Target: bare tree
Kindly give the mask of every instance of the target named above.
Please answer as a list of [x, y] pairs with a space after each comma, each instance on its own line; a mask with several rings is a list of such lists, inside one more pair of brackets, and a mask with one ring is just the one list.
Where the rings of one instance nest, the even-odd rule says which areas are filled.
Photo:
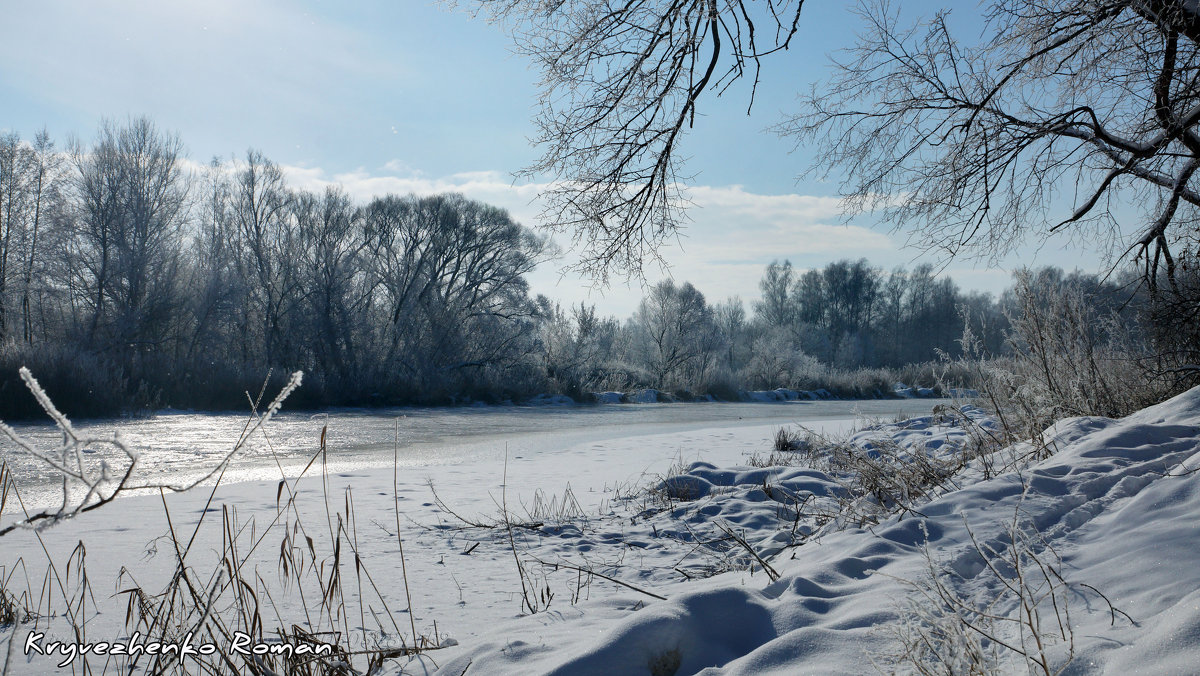
[[8, 296], [11, 265], [16, 262], [14, 247], [21, 239], [27, 227], [29, 207], [29, 184], [34, 155], [32, 149], [15, 133], [0, 135], [0, 339], [7, 338], [9, 330], [9, 309]]
[[657, 387], [695, 387], [716, 358], [722, 346], [712, 310], [701, 292], [688, 282], [678, 286], [668, 279], [652, 287], [641, 303], [634, 319], [643, 337], [646, 363]]
[[32, 147], [30, 199], [32, 212], [29, 217], [27, 233], [28, 243], [26, 247], [21, 295], [22, 337], [27, 344], [33, 343], [33, 316], [31, 302], [34, 283], [34, 274], [43, 254], [38, 248], [42, 227], [42, 222], [49, 207], [59, 199], [63, 180], [63, 156], [55, 151], [55, 145], [44, 128], [36, 134]]
[[[1146, 284], [1178, 293], [1177, 271], [1197, 265], [1200, 147], [1200, 8], [1188, 0], [993, 1], [984, 11], [984, 37], [964, 43], [952, 32], [946, 11], [906, 28], [886, 0], [866, 0], [858, 7], [867, 27], [828, 83], [815, 84], [801, 112], [777, 127], [783, 135], [819, 147], [813, 166], [842, 180], [852, 211], [879, 210], [921, 247], [951, 256], [964, 252], [998, 258], [1031, 235], [1071, 232], [1120, 261], [1131, 256], [1142, 262]], [[635, 274], [684, 216], [679, 147], [705, 94], [717, 94], [743, 76], [757, 88], [760, 60], [791, 45], [803, 3], [700, 0], [475, 0], [485, 13], [505, 23], [542, 72], [542, 109], [537, 119], [543, 156], [526, 173], [551, 176], [546, 222], [571, 232], [585, 247], [584, 268], [604, 279], [611, 270]], [[1141, 209], [1141, 224], [1134, 233], [1121, 231], [1119, 204]]]
[[298, 246], [294, 225], [290, 219], [292, 196], [287, 190], [281, 169], [258, 151], [250, 150], [242, 167], [235, 177], [232, 198], [232, 212], [238, 235], [240, 273], [252, 292], [251, 301], [253, 316], [246, 319], [246, 331], [254, 321], [261, 330], [264, 363], [275, 364], [279, 356], [285, 353], [286, 333], [284, 323], [295, 304], [295, 299], [300, 289], [300, 280], [294, 265]]
[[362, 315], [369, 303], [370, 288], [360, 283], [364, 262], [358, 259], [366, 246], [361, 225], [361, 215], [346, 194], [330, 187], [322, 196], [301, 195], [295, 200], [301, 253], [299, 261], [307, 305], [316, 339], [312, 344], [317, 362], [323, 373], [336, 376], [344, 381], [352, 380], [359, 371], [356, 363], [358, 355], [355, 349], [355, 327], [365, 323]]
[[46, 131], [36, 133], [33, 143], [26, 142], [16, 133], [0, 134], [0, 339], [15, 333], [11, 317], [14, 307], [13, 293], [20, 293], [21, 339], [29, 343], [32, 338], [32, 321], [30, 309], [30, 298], [34, 269], [42, 252], [38, 248], [41, 225], [49, 204], [57, 195], [60, 182], [62, 161]]
[[390, 372], [402, 367], [411, 374], [416, 367], [405, 355], [412, 331], [416, 328], [415, 318], [419, 299], [426, 296], [433, 279], [428, 271], [433, 259], [429, 245], [432, 240], [426, 221], [416, 218], [414, 199], [389, 195], [373, 200], [365, 209], [365, 231], [376, 294], [376, 303], [382, 315], [383, 368]]
[[[786, 332], [790, 350], [795, 348], [830, 364], [847, 367], [896, 366], [935, 359], [939, 350], [953, 355], [958, 353], [962, 323], [957, 307], [969, 301], [975, 314], [994, 318], [1000, 313], [990, 296], [964, 297], [950, 279], [936, 279], [932, 265], [923, 264], [910, 273], [900, 267], [888, 274], [861, 259], [857, 261], [842, 260], [793, 276], [789, 265], [769, 264], [760, 283], [764, 300], [756, 305], [754, 322], [765, 344], [782, 344]], [[989, 348], [998, 349], [1001, 341], [998, 325], [985, 332]]]
[[232, 214], [233, 184], [228, 166], [215, 157], [203, 174], [193, 214], [196, 228], [192, 243], [188, 285], [187, 322], [189, 335], [180, 355], [186, 364], [194, 364], [197, 358], [222, 351], [228, 353], [232, 347], [241, 343], [243, 360], [248, 351], [246, 330], [237, 331], [237, 318], [245, 314], [244, 304], [248, 293], [246, 280], [239, 272], [237, 227]]
[[[986, 11], [986, 36], [977, 42], [963, 42], [951, 29], [948, 11], [908, 28], [900, 23], [897, 11], [883, 1], [859, 6], [868, 28], [828, 82], [814, 86], [803, 112], [780, 127], [781, 133], [816, 142], [820, 152], [815, 164], [845, 177], [844, 190], [855, 210], [881, 209], [893, 223], [909, 230], [917, 246], [954, 255], [964, 251], [994, 257], [1008, 252], [1028, 234], [1042, 236], [1069, 230], [1120, 259], [1130, 254], [1141, 259], [1149, 285], [1158, 285], [1160, 265], [1171, 284], [1181, 259], [1194, 264], [1199, 194], [1194, 172], [1200, 167], [1200, 9], [1185, 0], [1094, 0], [1090, 2], [997, 0]], [[1143, 224], [1134, 233], [1122, 233], [1118, 204], [1141, 209]]]
[[958, 307], [960, 297], [957, 287], [951, 278], [935, 278], [934, 267], [924, 263], [908, 273], [906, 282], [907, 292], [904, 303], [905, 351], [901, 353], [904, 361], [909, 362], [925, 361], [934, 358], [936, 349], [951, 353], [956, 351], [954, 346], [961, 333], [962, 324], [959, 320]]
[[582, 270], [604, 280], [611, 273], [640, 274], [645, 258], [657, 256], [657, 247], [678, 228], [685, 207], [679, 151], [684, 133], [694, 122], [700, 98], [718, 94], [745, 76], [757, 87], [761, 58], [790, 46], [804, 0], [769, 0], [764, 3], [728, 0], [476, 0], [487, 14], [511, 27], [520, 47], [542, 70], [542, 109], [536, 120], [543, 157], [525, 171], [530, 176], [548, 175], [555, 181], [544, 195], [548, 203], [543, 218], [550, 227], [571, 232], [583, 248]]
[[167, 340], [178, 295], [180, 240], [183, 223], [187, 216], [187, 183], [181, 167], [182, 144], [177, 136], [159, 132], [148, 118], [137, 118], [120, 128], [110, 121], [103, 124], [97, 142], [88, 152], [78, 148], [74, 154], [76, 169], [77, 217], [72, 256], [78, 263], [79, 282], [86, 291], [91, 313], [86, 334], [90, 344], [127, 353], [151, 349]]
[[744, 305], [740, 297], [733, 296], [713, 306], [714, 320], [721, 334], [726, 347], [725, 352], [725, 367], [731, 375], [736, 372], [741, 365], [749, 356], [745, 354], [747, 346], [749, 329]]
[[547, 241], [511, 219], [506, 211], [469, 200], [456, 193], [422, 198], [388, 196], [374, 200], [365, 210], [366, 259], [373, 261], [377, 301], [386, 329], [384, 364], [387, 370], [400, 369], [416, 381], [445, 380], [451, 372], [489, 367], [513, 356], [513, 346], [532, 332], [531, 318], [535, 311], [524, 276], [549, 253]]

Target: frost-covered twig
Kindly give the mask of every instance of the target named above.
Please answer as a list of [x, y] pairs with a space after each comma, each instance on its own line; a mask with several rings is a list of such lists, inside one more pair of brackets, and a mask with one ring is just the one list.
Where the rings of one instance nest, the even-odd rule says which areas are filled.
[[564, 560], [549, 562], [536, 557], [530, 556], [532, 560], [544, 566], [558, 568], [560, 567], [597, 577], [607, 580], [621, 586], [651, 597], [656, 599], [665, 601], [667, 598], [658, 594], [651, 592], [616, 578], [598, 572], [591, 566], [585, 567], [579, 566]]
[[[901, 618], [894, 628], [901, 650], [890, 658], [919, 674], [965, 674], [988, 676], [1004, 672], [1004, 654], [1018, 658], [1030, 674], [1058, 676], [1072, 660], [1076, 651], [1068, 601], [1071, 585], [1060, 575], [1061, 558], [1030, 524], [1022, 524], [1017, 510], [996, 544], [982, 543], [963, 521], [970, 547], [964, 555], [976, 559], [985, 582], [979, 595], [966, 593], [962, 584], [965, 580], [952, 565], [936, 561], [925, 532], [924, 555], [929, 576], [920, 581], [895, 578], [916, 592], [901, 608]], [[1065, 655], [1051, 649], [1051, 644], [1061, 644]]]
[[751, 555], [761, 566], [772, 582], [778, 581], [780, 577], [779, 573], [763, 559], [745, 539], [737, 534], [732, 527], [720, 520], [716, 520], [715, 525], [724, 532]]
[[[124, 491], [157, 488], [178, 492], [187, 491], [218, 473], [244, 446], [247, 440], [279, 411], [284, 401], [301, 383], [303, 372], [296, 371], [264, 414], [257, 417], [228, 453], [219, 460], [208, 473], [192, 482], [180, 485], [154, 484], [136, 484], [130, 483], [139, 458], [138, 452], [126, 444], [117, 432], [110, 437], [95, 437], [81, 434], [55, 405], [28, 368], [22, 367], [18, 373], [34, 397], [62, 434], [62, 444], [50, 450], [41, 450], [6, 423], [0, 422], [0, 432], [34, 460], [49, 467], [60, 476], [62, 484], [62, 501], [58, 507], [31, 514], [26, 510], [19, 493], [15, 493], [25, 517], [0, 528], [0, 537], [19, 528], [50, 526], [81, 513], [96, 509], [110, 502]], [[114, 473], [112, 465], [102, 456], [98, 464], [85, 460], [88, 454], [105, 447], [116, 450], [120, 464], [128, 463], [120, 473]]]

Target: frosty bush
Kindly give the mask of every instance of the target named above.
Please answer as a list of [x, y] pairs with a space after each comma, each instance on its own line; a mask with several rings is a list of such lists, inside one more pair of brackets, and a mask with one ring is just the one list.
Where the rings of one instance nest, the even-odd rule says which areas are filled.
[[1008, 314], [1011, 325], [1009, 339], [1018, 357], [1017, 363], [1030, 386], [1027, 398], [1055, 418], [1067, 415], [1123, 416], [1159, 401], [1168, 394], [1139, 368], [1138, 358], [1148, 356], [1145, 345], [1126, 320], [1115, 310], [1105, 310], [1094, 292], [1089, 294], [1081, 281], [1068, 279], [1061, 284], [1023, 272], [1018, 273], [1015, 291], [1018, 306]]
[[744, 370], [744, 379], [752, 387], [758, 389], [766, 389], [793, 384], [815, 372], [821, 370], [818, 361], [795, 347], [784, 329], [779, 327], [772, 327], [753, 342], [751, 352], [752, 356]]
[[988, 354], [967, 320], [962, 342], [963, 356], [951, 365], [958, 371], [970, 371], [988, 402], [998, 413], [1006, 429], [1016, 439], [1038, 438], [1042, 430], [1060, 418], [1074, 416], [1121, 417], [1171, 396], [1171, 383], [1146, 369], [1154, 355], [1130, 316], [1132, 312], [1114, 300], [1116, 292], [1090, 277], [1076, 275], [1063, 279], [1046, 269], [1036, 274], [1026, 270], [1019, 272], [1005, 313], [1010, 324], [1006, 337], [1012, 356], [999, 357]]
[[[972, 547], [967, 556], [979, 559], [978, 573], [967, 579], [955, 572], [952, 565], [938, 563], [926, 542], [927, 579], [918, 581], [903, 580], [915, 592], [901, 608], [901, 621], [893, 628], [901, 651], [890, 657], [900, 673], [916, 673], [925, 676], [989, 676], [1012, 672], [1002, 668], [1011, 658], [1023, 664], [1022, 672], [1044, 676], [1058, 676], [1073, 659], [1075, 651], [1068, 601], [1072, 589], [1061, 575], [1061, 561], [1031, 526], [1014, 521], [1006, 527], [1003, 544], [996, 546], [980, 542], [971, 534]], [[982, 590], [973, 594], [964, 590], [969, 584]]]

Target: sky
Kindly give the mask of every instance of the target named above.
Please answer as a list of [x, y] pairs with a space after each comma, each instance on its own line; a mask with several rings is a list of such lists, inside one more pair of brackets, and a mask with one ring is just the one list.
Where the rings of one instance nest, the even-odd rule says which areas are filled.
[[[29, 137], [44, 126], [60, 144], [71, 135], [87, 141], [103, 120], [148, 115], [160, 128], [180, 134], [193, 162], [242, 156], [253, 147], [284, 167], [291, 184], [309, 189], [338, 184], [360, 201], [384, 193], [455, 192], [508, 209], [523, 224], [537, 226], [539, 182], [514, 179], [514, 173], [537, 159], [532, 118], [537, 108], [537, 75], [503, 30], [459, 8], [420, 0], [176, 0], [38, 0], [0, 0], [9, 30], [0, 45], [0, 127]], [[758, 296], [758, 282], [768, 262], [786, 259], [803, 270], [838, 260], [864, 258], [884, 269], [932, 262], [965, 289], [999, 293], [1018, 266], [1054, 264], [1097, 271], [1101, 262], [1067, 239], [1026, 246], [996, 266], [968, 260], [944, 261], [904, 247], [905, 238], [863, 216], [848, 222], [842, 217], [836, 184], [798, 176], [810, 163], [805, 150], [766, 131], [796, 107], [796, 94], [825, 76], [831, 53], [852, 43], [859, 25], [844, 3], [807, 3], [793, 48], [766, 63], [754, 107], [747, 116], [748, 89], [741, 85], [706, 103], [682, 145], [694, 205], [682, 233], [661, 252], [670, 268], [649, 267], [645, 285], [667, 277], [693, 283], [713, 302], [735, 295], [750, 303]], [[602, 287], [563, 270], [573, 259], [566, 239], [559, 238], [564, 258], [541, 266], [529, 278], [533, 289], [565, 304], [587, 302], [604, 314], [632, 314], [643, 291], [639, 282]], [[920, 3], [905, 3], [917, 12], [933, 11]]]

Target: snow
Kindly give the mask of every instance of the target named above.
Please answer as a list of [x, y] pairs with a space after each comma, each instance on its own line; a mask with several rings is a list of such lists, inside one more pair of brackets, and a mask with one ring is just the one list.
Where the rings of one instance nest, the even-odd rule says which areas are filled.
[[[443, 465], [403, 469], [397, 487], [416, 625], [428, 633], [436, 620], [444, 648], [408, 664], [390, 662], [393, 673], [486, 674], [855, 674], [911, 670], [898, 655], [904, 634], [937, 615], [921, 594], [939, 584], [967, 607], [988, 607], [999, 617], [1017, 617], [1019, 608], [1005, 589], [1003, 555], [1016, 546], [1028, 560], [1055, 567], [1062, 579], [1047, 588], [1069, 613], [1069, 640], [1062, 639], [1047, 595], [1041, 605], [1046, 660], [1065, 674], [1196, 674], [1200, 651], [1200, 392], [1199, 388], [1123, 419], [1077, 418], [1060, 421], [1043, 434], [1044, 445], [1016, 444], [958, 467], [939, 487], [915, 494], [899, 513], [870, 496], [856, 495], [854, 469], [821, 460], [815, 446], [801, 444], [800, 461], [783, 466], [767, 462], [778, 424], [731, 425], [600, 439], [580, 439], [553, 453], [481, 452]], [[166, 531], [158, 496], [134, 496], [55, 528], [47, 544], [63, 560], [79, 539], [87, 539], [89, 575], [97, 589], [115, 579], [118, 565], [131, 565], [147, 589], [170, 572], [170, 557], [130, 554]], [[937, 406], [932, 414], [851, 431], [847, 421], [805, 422], [814, 432], [852, 447], [865, 458], [895, 457], [897, 463], [949, 462], [977, 441], [1000, 433], [996, 422], [977, 408]], [[331, 497], [352, 485], [363, 559], [393, 610], [405, 615], [394, 529], [391, 473], [364, 468], [329, 477]], [[442, 503], [472, 521], [494, 523], [502, 500], [518, 519], [539, 525], [514, 530], [516, 546], [534, 577], [555, 595], [536, 615], [522, 612], [519, 580], [505, 530], [466, 526], [433, 501], [426, 480], [431, 478]], [[221, 504], [247, 513], [274, 514], [276, 484], [250, 482], [222, 488]], [[186, 494], [170, 500], [175, 527], [188, 532], [204, 512], [206, 495]], [[118, 635], [124, 606], [92, 618], [89, 635]], [[4, 538], [6, 556], [20, 552], [32, 561], [38, 545], [27, 532]], [[991, 645], [1000, 673], [1027, 673], [1023, 657]], [[294, 489], [322, 503], [321, 483], [305, 478]], [[42, 673], [49, 662], [19, 659], [12, 673]], [[264, 579], [275, 574], [277, 563], [269, 552], [257, 564]], [[1019, 627], [1001, 622], [997, 634], [1016, 643]], [[629, 585], [584, 576], [570, 566], [588, 568]], [[220, 543], [219, 523], [199, 537]], [[726, 534], [745, 540], [753, 555]]]
[[[916, 397], [925, 398], [932, 398], [937, 396], [937, 392], [931, 388], [919, 387], [911, 387], [901, 382], [898, 382], [893, 385], [893, 395], [904, 398], [912, 398]], [[973, 398], [978, 396], [978, 392], [973, 390], [966, 390], [959, 388], [955, 390], [961, 394], [951, 396], [962, 398]], [[969, 392], [974, 392], [974, 395], [966, 394]]]
[[758, 402], [768, 402], [829, 400], [834, 398], [832, 394], [823, 388], [816, 390], [793, 390], [785, 388], [778, 388], [774, 390], [742, 391], [741, 396], [744, 400]]
[[659, 401], [659, 391], [652, 389], [645, 389], [626, 394], [626, 400], [631, 403], [654, 403]]
[[[564, 674], [653, 673], [655, 665], [678, 665], [673, 674], [869, 673], [894, 650], [890, 631], [902, 621], [899, 600], [912, 597], [912, 584], [929, 574], [926, 543], [934, 560], [957, 573], [951, 580], [964, 598], [983, 603], [996, 596], [974, 541], [999, 549], [1014, 518], [1037, 529], [1042, 557], [1054, 550], [1062, 559], [1075, 655], [1065, 674], [1194, 673], [1200, 661], [1200, 527], [1200, 472], [1186, 472], [1200, 466], [1200, 393], [1198, 389], [1122, 420], [1079, 418], [1060, 422], [1046, 435], [1059, 451], [1046, 460], [1024, 464], [988, 480], [978, 463], [962, 471], [962, 486], [917, 507], [924, 517], [896, 516], [870, 528], [831, 529], [771, 563], [783, 576], [777, 581], [740, 571], [654, 589], [670, 596], [614, 622], [611, 601], [593, 616], [589, 609], [567, 622], [546, 622], [527, 617], [495, 630], [492, 639], [464, 649], [464, 654], [442, 665], [440, 673], [457, 674], [468, 664], [479, 673], [543, 673]], [[730, 468], [700, 462], [667, 482], [692, 478], [697, 498], [720, 495], [720, 510], [742, 516], [739, 526], [755, 531], [752, 492], [768, 480], [795, 493], [834, 494], [839, 488], [828, 476], [801, 470]], [[962, 430], [927, 418], [854, 435], [859, 444], [882, 432], [912, 451], [946, 449], [963, 440]], [[1018, 655], [1001, 655], [1004, 673], [1025, 669]], [[1066, 661], [1065, 643], [1047, 649], [1052, 660]], [[1093, 589], [1104, 594], [1119, 614]]]
[[529, 405], [536, 406], [568, 406], [576, 403], [571, 397], [561, 394], [555, 394], [541, 393], [531, 398], [528, 402]]

